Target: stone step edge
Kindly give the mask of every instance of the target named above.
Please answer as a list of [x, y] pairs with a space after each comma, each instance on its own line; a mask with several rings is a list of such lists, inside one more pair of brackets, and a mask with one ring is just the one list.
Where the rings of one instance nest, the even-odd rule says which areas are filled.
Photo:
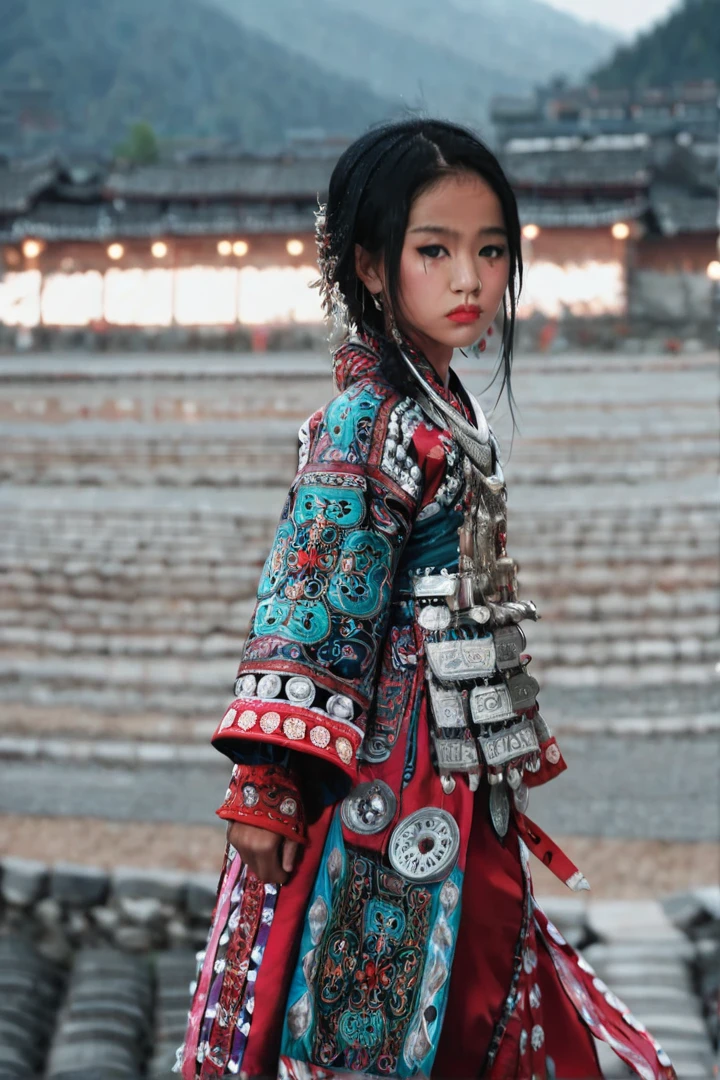
[[[8, 735], [0, 736], [0, 759], [41, 760], [118, 765], [139, 765], [172, 766], [180, 764], [222, 765], [224, 757], [209, 744], [209, 733], [207, 741], [184, 742], [120, 740], [100, 737], [94, 739]], [[720, 731], [720, 717], [712, 714], [704, 714], [683, 720], [670, 717], [649, 719], [643, 718], [631, 718], [609, 721], [599, 718], [572, 724], [555, 724], [553, 729], [559, 738], [584, 736], [651, 737], [672, 735], [689, 737], [706, 736]]]

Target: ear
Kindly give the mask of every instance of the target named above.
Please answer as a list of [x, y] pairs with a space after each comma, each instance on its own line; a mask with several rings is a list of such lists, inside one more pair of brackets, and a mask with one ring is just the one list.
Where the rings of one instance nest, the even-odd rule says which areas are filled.
[[384, 290], [384, 269], [381, 255], [372, 255], [359, 244], [355, 244], [355, 268], [357, 277], [361, 280], [371, 294], [378, 295]]

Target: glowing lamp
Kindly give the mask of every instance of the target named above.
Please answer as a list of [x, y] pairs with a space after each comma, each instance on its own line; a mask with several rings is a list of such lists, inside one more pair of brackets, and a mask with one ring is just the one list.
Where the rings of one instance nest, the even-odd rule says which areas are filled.
[[28, 259], [36, 259], [42, 252], [45, 246], [40, 242], [33, 239], [26, 239], [22, 246], [23, 255]]
[[162, 241], [155, 241], [151, 247], [152, 256], [158, 259], [164, 258], [168, 252], [167, 244]]
[[522, 236], [529, 241], [534, 241], [539, 235], [541, 230], [539, 226], [533, 223], [529, 223], [522, 228]]
[[627, 240], [630, 234], [630, 228], [628, 224], [624, 222], [616, 222], [611, 229], [611, 233], [614, 238], [618, 240]]
[[220, 240], [217, 245], [217, 249], [218, 253], [222, 256], [229, 256], [232, 252], [233, 247], [230, 241], [226, 240]]
[[287, 252], [292, 256], [298, 256], [302, 254], [304, 250], [304, 246], [303, 242], [297, 239], [291, 239], [287, 241], [286, 248]]
[[720, 261], [716, 260], [712, 260], [708, 265], [706, 269], [706, 273], [709, 279], [713, 281], [720, 281]]
[[247, 254], [249, 250], [249, 244], [245, 241], [241, 240], [239, 241], [235, 241], [232, 246], [232, 251], [235, 256], [243, 256]]
[[121, 260], [125, 252], [124, 246], [119, 243], [111, 243], [107, 249], [107, 255], [111, 260], [116, 261]]

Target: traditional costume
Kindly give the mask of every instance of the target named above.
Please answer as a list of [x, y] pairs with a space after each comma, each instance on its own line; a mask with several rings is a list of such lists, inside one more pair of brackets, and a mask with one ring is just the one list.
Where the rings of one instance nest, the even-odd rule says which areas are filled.
[[506, 552], [506, 491], [496, 439], [480, 407], [451, 369], [447, 388], [417, 349], [362, 330], [334, 352], [337, 396], [301, 427], [299, 463], [264, 570], [232, 700], [212, 740], [236, 764], [220, 817], [263, 826], [304, 844], [301, 859], [287, 885], [261, 884], [231, 847], [227, 850], [206, 952], [201, 961], [180, 1070], [185, 1080], [203, 1080], [237, 1073], [288, 1080], [328, 1080], [335, 1077], [600, 1078], [593, 1037], [606, 1041], [642, 1080], [672, 1080], [676, 1075], [665, 1052], [544, 915], [533, 895], [529, 864], [531, 851], [574, 890], [588, 887], [580, 871], [526, 815], [530, 790], [566, 769], [559, 747], [540, 713], [521, 623], [538, 618], [534, 603], [518, 598], [515, 561]]

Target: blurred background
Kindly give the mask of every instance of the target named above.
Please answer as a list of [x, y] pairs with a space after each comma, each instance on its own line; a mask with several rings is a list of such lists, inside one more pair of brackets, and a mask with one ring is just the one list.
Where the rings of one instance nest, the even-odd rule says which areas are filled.
[[[225, 837], [214, 811], [224, 796], [230, 766], [208, 744], [231, 693], [260, 573], [295, 466], [298, 425], [334, 393], [317, 295], [312, 216], [343, 146], [373, 123], [415, 112], [458, 119], [474, 127], [500, 156], [518, 195], [527, 268], [514, 381], [520, 430], [513, 440], [505, 398], [496, 405], [494, 338], [480, 360], [457, 356], [455, 367], [482, 401], [508, 458], [510, 549], [520, 563], [521, 596], [535, 600], [543, 618], [527, 632], [544, 715], [559, 737], [570, 771], [533, 797], [530, 812], [583, 868], [593, 888], [579, 900], [536, 865], [536, 889], [554, 920], [667, 1048], [683, 1077], [710, 1077], [716, 1067], [720, 954], [720, 764], [717, 324], [720, 313], [718, 188], [720, 1], [660, 0], [265, 0], [3, 0], [0, 66], [0, 1078], [84, 1080], [167, 1075], [185, 1025], [188, 985], [210, 918]], [[604, 1060], [607, 1077], [628, 1075]]]

